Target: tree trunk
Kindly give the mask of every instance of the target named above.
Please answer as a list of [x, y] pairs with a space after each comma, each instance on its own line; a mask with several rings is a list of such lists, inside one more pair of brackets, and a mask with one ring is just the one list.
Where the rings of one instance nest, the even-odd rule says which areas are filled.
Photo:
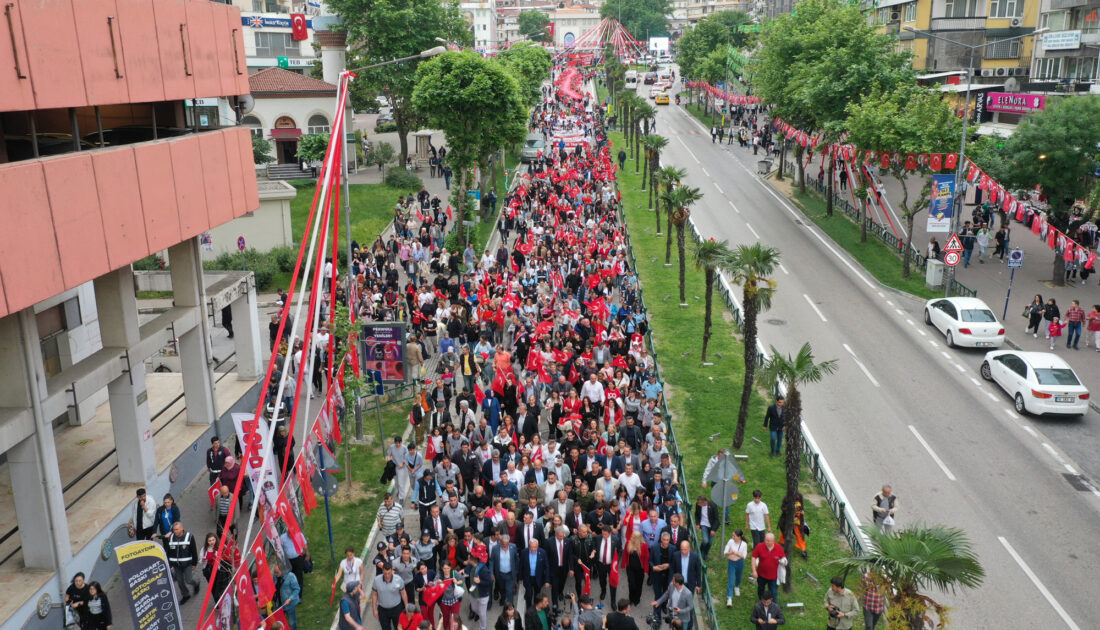
[[672, 226], [671, 215], [673, 211], [672, 208], [666, 208], [666, 251], [665, 266], [672, 264], [671, 263], [672, 233]]
[[[649, 162], [650, 152], [648, 148], [644, 148], [642, 172], [641, 190], [646, 190], [646, 184], [649, 172]], [[652, 195], [650, 192], [649, 199], [651, 199]]]
[[743, 291], [742, 302], [742, 329], [744, 349], [743, 351], [745, 370], [736, 428], [733, 440], [733, 449], [739, 449], [743, 444], [749, 406], [754, 385], [757, 351], [757, 319], [758, 311], [755, 298], [751, 297], [747, 288]]
[[685, 286], [686, 270], [685, 241], [685, 223], [679, 223], [676, 225], [677, 237], [677, 245], [679, 260], [679, 279], [680, 305], [686, 304]]
[[1064, 253], [1060, 250], [1055, 249], [1052, 273], [1052, 283], [1056, 286], [1065, 286], [1065, 270]]
[[639, 162], [641, 158], [642, 146], [641, 147], [640, 120], [636, 124], [637, 126], [634, 137], [635, 147], [635, 156], [634, 163], [635, 169], [634, 173], [635, 175], [639, 174]]
[[701, 357], [701, 361], [705, 364], [707, 356], [707, 347], [711, 336], [712, 316], [712, 302], [713, 288], [715, 280], [715, 270], [712, 268], [707, 268], [705, 272], [705, 311], [703, 339]]
[[832, 218], [834, 207], [834, 183], [835, 161], [835, 156], [830, 155], [828, 160], [826, 196], [826, 215]]
[[911, 273], [911, 266], [909, 253], [912, 246], [913, 228], [915, 217], [915, 211], [913, 212], [906, 212], [905, 216], [907, 228], [907, 233], [902, 252], [902, 272], [903, 278], [908, 279]]
[[796, 175], [799, 192], [800, 195], [805, 195], [806, 191], [805, 184], [805, 171], [803, 159], [803, 154], [805, 153], [805, 149], [800, 142], [795, 142]]
[[860, 219], [861, 233], [860, 235], [861, 243], [867, 243], [867, 229], [868, 219], [866, 211], [865, 206], [861, 200], [860, 213]]
[[799, 488], [802, 456], [801, 409], [800, 393], [793, 382], [788, 387], [784, 412], [785, 436], [786, 492], [782, 509], [788, 516], [785, 520], [783, 530], [784, 550], [788, 559], [787, 578], [783, 586], [784, 592], [791, 592], [791, 577], [793, 572], [791, 564], [794, 537], [793, 533], [794, 523], [794, 504]]
[[407, 140], [408, 129], [403, 128], [404, 120], [398, 121], [395, 116], [395, 121], [398, 125], [397, 130], [399, 138], [399, 163], [403, 168], [406, 163], [408, 155], [408, 138]]
[[[780, 146], [780, 163], [777, 177], [780, 181], [784, 178], [785, 172], [785, 159], [787, 148], [787, 143], [785, 138], [781, 137], [777, 139]], [[764, 147], [764, 148], [767, 153], [767, 147]]]

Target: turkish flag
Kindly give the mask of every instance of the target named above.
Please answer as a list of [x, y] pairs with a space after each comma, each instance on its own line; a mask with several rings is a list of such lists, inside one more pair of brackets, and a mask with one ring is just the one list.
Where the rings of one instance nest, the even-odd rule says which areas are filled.
[[1056, 248], [1056, 244], [1057, 232], [1054, 228], [1050, 228], [1047, 233], [1047, 243], [1049, 248], [1054, 249]]
[[274, 611], [271, 615], [264, 620], [264, 626], [265, 630], [271, 630], [275, 622], [281, 623], [284, 630], [288, 630], [290, 626], [282, 606]]
[[261, 606], [266, 606], [272, 599], [275, 593], [275, 585], [269, 567], [267, 554], [264, 548], [264, 537], [262, 532], [256, 537], [251, 550], [256, 569], [256, 580], [258, 587], [258, 593]]
[[[918, 163], [917, 159], [915, 155], [910, 153], [911, 154], [906, 154], [905, 161], [905, 170], [914, 170], [918, 167]], [[888, 166], [884, 161], [884, 168]]]
[[956, 169], [958, 162], [958, 154], [954, 153], [947, 153], [944, 158], [944, 168], [949, 169]]
[[287, 533], [294, 544], [295, 548], [299, 554], [303, 553], [305, 548], [305, 538], [301, 531], [297, 518], [292, 509], [286, 497], [285, 492], [280, 492], [277, 500], [276, 509], [278, 516], [282, 518], [287, 528]]
[[930, 168], [934, 171], [940, 171], [943, 167], [943, 154], [935, 153], [930, 155], [930, 159], [929, 164]]
[[435, 460], [434, 459], [437, 454], [437, 451], [435, 446], [434, 439], [428, 437], [425, 454], [425, 459], [429, 461]]
[[[880, 157], [881, 168], [886, 169], [890, 169], [891, 155], [889, 152], [882, 152], [879, 157]], [[906, 159], [907, 167], [911, 156], [907, 156]]]
[[968, 182], [972, 183], [978, 180], [978, 179], [982, 174], [981, 169], [971, 162], [968, 167], [966, 178]]
[[499, 394], [503, 395], [504, 390], [506, 385], [506, 380], [502, 371], [498, 370], [495, 375], [491, 386], [493, 391]]
[[612, 588], [617, 588], [620, 582], [619, 559], [619, 555], [617, 551], [610, 567], [609, 579], [609, 583]]
[[262, 619], [260, 615], [247, 566], [242, 566], [235, 575], [234, 583], [238, 602], [238, 617], [241, 629], [253, 630], [262, 626]]
[[423, 598], [426, 605], [433, 606], [442, 596], [448, 586], [454, 580], [448, 580], [426, 587], [423, 592]]
[[584, 584], [582, 590], [582, 595], [591, 595], [591, 570], [587, 566], [580, 562], [583, 571], [584, 577]]
[[221, 484], [220, 480], [215, 480], [208, 490], [208, 495], [210, 500], [211, 508], [214, 508], [218, 497], [220, 494], [220, 490]]
[[314, 490], [311, 483], [311, 477], [308, 473], [306, 459], [300, 455], [295, 464], [295, 468], [302, 491], [304, 508], [308, 517], [310, 512], [318, 506]]
[[529, 351], [525, 367], [527, 371], [538, 371], [542, 368], [543, 360], [542, 353], [536, 350]]
[[627, 367], [627, 363], [622, 355], [618, 355], [613, 358], [611, 365], [614, 367], [626, 369]]
[[292, 39], [295, 41], [302, 41], [308, 39], [306, 16], [303, 14], [290, 13], [292, 29]]
[[1064, 247], [1063, 256], [1064, 261], [1068, 262], [1073, 261], [1076, 254], [1075, 250], [1075, 246], [1072, 244], [1068, 244]]
[[485, 397], [484, 391], [480, 388], [479, 384], [475, 382], [474, 391], [475, 399], [478, 405], [480, 406]]

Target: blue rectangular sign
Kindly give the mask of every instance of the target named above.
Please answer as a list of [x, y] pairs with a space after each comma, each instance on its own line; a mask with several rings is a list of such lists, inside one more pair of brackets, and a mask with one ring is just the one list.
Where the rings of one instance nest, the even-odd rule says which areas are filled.
[[930, 199], [929, 215], [927, 222], [927, 233], [947, 233], [951, 231], [951, 226], [955, 185], [955, 174], [934, 174], [932, 178], [932, 189]]

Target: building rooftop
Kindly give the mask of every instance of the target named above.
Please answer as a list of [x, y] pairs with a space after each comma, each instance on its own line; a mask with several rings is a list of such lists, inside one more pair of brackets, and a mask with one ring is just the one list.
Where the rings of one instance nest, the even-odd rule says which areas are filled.
[[335, 95], [338, 87], [329, 83], [288, 70], [276, 67], [261, 70], [248, 76], [251, 92], [254, 96], [295, 94], [312, 95]]

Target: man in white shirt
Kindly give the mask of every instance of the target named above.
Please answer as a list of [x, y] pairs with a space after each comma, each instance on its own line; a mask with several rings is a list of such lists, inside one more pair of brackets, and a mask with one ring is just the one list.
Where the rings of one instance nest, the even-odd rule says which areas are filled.
[[762, 500], [762, 492], [758, 489], [753, 491], [753, 500], [746, 505], [745, 515], [746, 527], [750, 531], [753, 542], [753, 548], [764, 541], [766, 533], [771, 531], [770, 518], [770, 514], [767, 506]]
[[586, 411], [590, 415], [599, 415], [602, 411], [602, 405], [606, 399], [606, 395], [604, 389], [603, 384], [599, 382], [596, 373], [591, 373], [589, 379], [581, 386], [580, 395], [583, 400]]
[[632, 501], [638, 489], [642, 486], [642, 482], [640, 478], [634, 471], [633, 464], [626, 463], [624, 472], [619, 477], [620, 487], [627, 488], [628, 497], [628, 501]]

